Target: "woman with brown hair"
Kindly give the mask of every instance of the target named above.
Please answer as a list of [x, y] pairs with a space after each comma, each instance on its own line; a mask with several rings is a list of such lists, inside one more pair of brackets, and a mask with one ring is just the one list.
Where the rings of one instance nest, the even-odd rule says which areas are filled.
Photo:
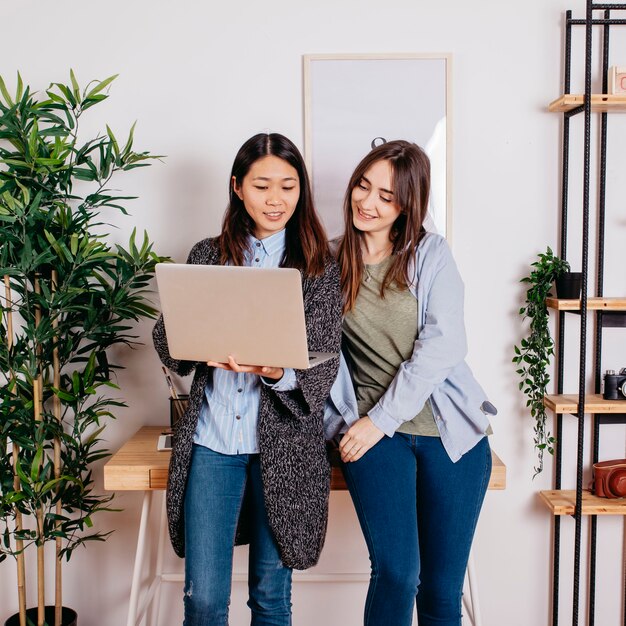
[[[317, 562], [325, 536], [330, 480], [330, 473], [323, 434], [323, 406], [337, 371], [337, 358], [307, 370], [241, 365], [230, 358], [228, 363], [177, 361], [170, 356], [162, 317], [153, 330], [154, 344], [164, 365], [183, 377], [195, 370], [188, 409], [175, 428], [167, 494], [167, 507], [170, 535], [175, 552], [185, 557], [184, 626], [223, 626], [228, 623], [234, 543], [249, 543], [249, 601], [253, 626], [291, 626], [291, 568], [306, 569]], [[297, 268], [301, 271], [307, 332], [310, 351], [339, 352], [341, 305], [338, 266], [329, 253], [323, 228], [314, 210], [309, 181], [302, 156], [292, 141], [279, 134], [258, 134], [247, 141], [237, 153], [229, 182], [229, 202], [220, 236], [199, 241], [189, 253], [188, 263]], [[263, 302], [250, 302], [250, 308], [263, 307]]]
[[326, 433], [338, 440], [345, 476], [370, 553], [372, 572], [365, 608], [365, 626], [411, 626], [415, 603], [420, 626], [460, 626], [462, 587], [474, 531], [492, 468], [486, 415], [496, 413], [465, 362], [466, 342], [463, 316], [463, 285], [445, 239], [424, 229], [430, 186], [429, 158], [417, 145], [404, 141], [390, 141], [374, 148], [357, 167], [349, 182], [344, 205], [345, 231], [337, 250], [344, 301], [343, 354], [338, 378], [332, 389], [326, 412]]

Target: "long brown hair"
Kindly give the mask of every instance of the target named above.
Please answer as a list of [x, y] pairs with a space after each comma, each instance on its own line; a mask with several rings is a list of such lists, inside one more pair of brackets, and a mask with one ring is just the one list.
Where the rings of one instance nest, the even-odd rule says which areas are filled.
[[385, 290], [394, 283], [401, 289], [406, 289], [410, 283], [409, 268], [417, 245], [425, 232], [423, 225], [427, 210], [430, 186], [430, 161], [424, 151], [414, 143], [402, 140], [394, 140], [375, 147], [357, 166], [349, 182], [344, 201], [345, 232], [339, 247], [338, 256], [341, 273], [341, 284], [344, 301], [344, 314], [354, 307], [359, 290], [364, 270], [361, 245], [363, 234], [353, 225], [352, 192], [361, 181], [366, 171], [376, 162], [383, 160], [388, 161], [392, 169], [394, 201], [402, 211], [393, 224], [390, 236], [392, 244], [392, 261], [381, 285], [381, 297], [384, 298]]
[[329, 253], [326, 233], [314, 208], [310, 183], [303, 157], [295, 145], [285, 136], [276, 133], [268, 134], [262, 133], [254, 136], [245, 142], [239, 150], [234, 161], [229, 182], [229, 203], [224, 216], [221, 234], [219, 240], [221, 251], [221, 263], [241, 266], [244, 262], [244, 257], [248, 244], [248, 236], [254, 232], [254, 222], [247, 212], [243, 202], [235, 192], [232, 182], [233, 176], [239, 186], [257, 159], [272, 155], [284, 160], [297, 170], [300, 186], [300, 194], [294, 213], [286, 224], [286, 250], [280, 266], [298, 269], [308, 276], [318, 276], [323, 273], [325, 260]]

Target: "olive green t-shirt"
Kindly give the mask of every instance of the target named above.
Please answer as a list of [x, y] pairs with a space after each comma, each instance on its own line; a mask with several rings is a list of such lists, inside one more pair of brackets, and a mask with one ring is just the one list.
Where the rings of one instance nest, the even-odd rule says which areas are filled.
[[[345, 316], [343, 324], [344, 344], [351, 362], [351, 368], [358, 406], [359, 414], [363, 417], [378, 402], [393, 380], [401, 364], [410, 358], [418, 334], [417, 301], [409, 289], [401, 290], [393, 286], [386, 289], [384, 300], [380, 296], [380, 287], [391, 262], [390, 257], [380, 263], [366, 266], [354, 308]], [[416, 435], [439, 436], [430, 405], [427, 401], [422, 410], [411, 420], [404, 423], [397, 431]]]

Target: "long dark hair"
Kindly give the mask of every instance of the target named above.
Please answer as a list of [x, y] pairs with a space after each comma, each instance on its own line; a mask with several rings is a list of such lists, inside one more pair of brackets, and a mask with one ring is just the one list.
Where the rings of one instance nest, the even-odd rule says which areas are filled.
[[326, 233], [314, 208], [311, 188], [303, 157], [295, 145], [285, 136], [275, 133], [268, 134], [262, 133], [252, 137], [244, 143], [237, 153], [233, 164], [229, 185], [229, 204], [224, 216], [221, 234], [219, 238], [222, 264], [243, 265], [248, 236], [254, 232], [254, 222], [245, 209], [243, 202], [235, 192], [232, 182], [234, 176], [239, 187], [252, 166], [258, 159], [271, 155], [282, 159], [288, 163], [297, 171], [300, 187], [300, 194], [294, 213], [286, 224], [286, 250], [280, 266], [295, 268], [310, 276], [318, 276], [323, 273], [325, 260], [329, 253]]
[[423, 225], [427, 210], [430, 187], [430, 161], [424, 151], [414, 143], [402, 140], [394, 140], [375, 147], [357, 166], [349, 182], [344, 201], [345, 232], [340, 245], [338, 254], [341, 273], [341, 285], [344, 298], [344, 312], [350, 311], [355, 304], [364, 271], [361, 243], [364, 234], [354, 227], [352, 213], [352, 192], [359, 183], [367, 170], [377, 161], [387, 160], [392, 168], [394, 201], [402, 211], [393, 224], [390, 236], [392, 244], [392, 261], [381, 286], [381, 297], [384, 298], [385, 291], [392, 283], [405, 290], [410, 283], [409, 268], [416, 247], [425, 232]]

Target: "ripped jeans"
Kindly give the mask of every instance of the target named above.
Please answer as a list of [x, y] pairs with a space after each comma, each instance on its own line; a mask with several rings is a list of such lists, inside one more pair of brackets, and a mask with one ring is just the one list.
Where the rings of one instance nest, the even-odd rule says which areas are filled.
[[194, 445], [184, 504], [186, 554], [185, 565], [184, 626], [227, 626], [231, 587], [234, 539], [245, 487], [247, 480], [251, 498], [250, 541], [248, 575], [249, 599], [252, 626], [291, 626], [291, 570], [283, 565], [267, 519], [263, 498], [259, 454], [224, 455], [199, 445]]

